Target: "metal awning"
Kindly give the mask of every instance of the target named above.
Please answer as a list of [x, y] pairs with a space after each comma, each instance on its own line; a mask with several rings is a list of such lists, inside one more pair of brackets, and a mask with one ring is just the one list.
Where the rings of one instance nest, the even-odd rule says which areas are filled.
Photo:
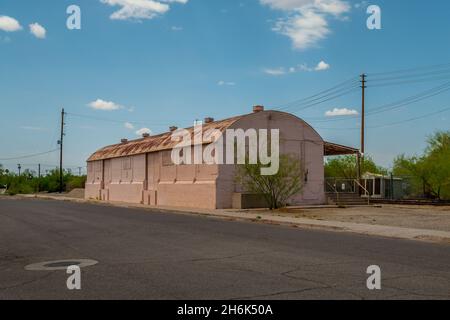
[[359, 150], [354, 148], [337, 144], [328, 142], [324, 142], [324, 155], [327, 156], [349, 155], [355, 155], [359, 154]]

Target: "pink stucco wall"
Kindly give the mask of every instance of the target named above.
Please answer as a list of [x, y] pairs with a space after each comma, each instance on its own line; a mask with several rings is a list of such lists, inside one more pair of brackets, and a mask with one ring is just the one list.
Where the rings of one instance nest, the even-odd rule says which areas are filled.
[[[230, 128], [235, 129], [239, 128], [245, 130], [252, 128], [257, 129], [280, 129], [280, 154], [289, 154], [298, 157], [301, 162], [303, 169], [308, 172], [308, 180], [305, 184], [301, 193], [291, 199], [290, 203], [294, 205], [307, 204], [324, 204], [326, 200], [324, 189], [324, 144], [323, 140], [317, 132], [305, 122], [290, 114], [281, 112], [268, 111], [253, 114], [247, 117], [244, 117], [233, 124]], [[234, 166], [225, 165], [220, 167], [219, 179], [217, 185], [218, 194], [217, 203], [219, 207], [226, 208], [231, 207], [232, 196], [233, 192], [240, 191], [238, 186], [234, 183]]]
[[[88, 162], [88, 177], [86, 185], [86, 198], [97, 199], [107, 201], [115, 201], [167, 206], [179, 206], [199, 208], [231, 208], [233, 193], [240, 190], [234, 181], [234, 165], [185, 165], [177, 166], [167, 162], [170, 151], [159, 151], [152, 153]], [[323, 155], [324, 143], [322, 139], [308, 124], [294, 116], [286, 113], [270, 111], [251, 114], [243, 117], [232, 125], [229, 129], [280, 129], [280, 152], [297, 156], [301, 161], [304, 169], [308, 171], [308, 180], [303, 189], [302, 193], [292, 198], [291, 204], [325, 204]]]

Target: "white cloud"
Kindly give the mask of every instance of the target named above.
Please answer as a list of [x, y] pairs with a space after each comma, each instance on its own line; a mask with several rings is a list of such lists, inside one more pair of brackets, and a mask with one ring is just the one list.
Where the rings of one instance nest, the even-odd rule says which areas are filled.
[[324, 116], [331, 117], [344, 116], [348, 116], [359, 115], [359, 112], [353, 109], [343, 108], [333, 108], [335, 109], [326, 112]]
[[162, 15], [170, 10], [170, 4], [175, 3], [186, 4], [189, 0], [99, 0], [103, 3], [112, 6], [120, 6], [121, 8], [113, 13], [110, 18], [114, 20], [145, 19], [151, 19], [159, 15]]
[[267, 68], [263, 70], [264, 72], [265, 73], [272, 76], [281, 76], [286, 74], [287, 73], [285, 69], [286, 68], [281, 67], [279, 68]]
[[183, 29], [183, 27], [176, 26], [172, 26], [171, 29], [173, 31], [182, 31]]
[[125, 108], [121, 105], [117, 104], [113, 102], [107, 101], [100, 99], [98, 99], [88, 104], [89, 107], [96, 110], [110, 111], [122, 109]]
[[7, 16], [0, 16], [0, 30], [8, 32], [13, 32], [17, 31], [22, 30], [22, 27], [19, 22], [15, 19], [11, 17]]
[[126, 122], [124, 125], [124, 127], [130, 130], [133, 130], [135, 128], [133, 124], [129, 122]]
[[45, 39], [46, 37], [46, 29], [38, 23], [33, 23], [29, 25], [30, 31], [34, 36], [40, 39]]
[[350, 6], [347, 1], [341, 0], [259, 0], [263, 5], [267, 5], [274, 9], [286, 11], [299, 11], [306, 8], [316, 9], [321, 12], [329, 14], [338, 15], [348, 12]]
[[347, 1], [341, 0], [260, 0], [261, 4], [266, 5], [274, 9], [287, 12], [287, 17], [279, 19], [275, 24], [273, 30], [290, 38], [293, 44], [294, 48], [302, 50], [316, 45], [321, 40], [325, 39], [331, 32], [328, 21], [329, 16], [340, 18], [344, 14], [350, 11], [351, 7]]
[[227, 82], [222, 80], [218, 82], [218, 85], [221, 86], [234, 86], [237, 84], [234, 82]]
[[135, 132], [137, 134], [135, 135], [142, 136], [144, 134], [150, 134], [153, 132], [148, 128], [142, 128], [140, 129]]
[[295, 49], [305, 49], [314, 46], [319, 41], [325, 38], [330, 32], [327, 21], [322, 15], [310, 10], [302, 10], [300, 14], [296, 14], [285, 19], [282, 19], [277, 22], [273, 30], [290, 38]]
[[331, 66], [327, 63], [324, 61], [320, 61], [315, 68], [315, 71], [323, 71], [328, 70]]
[[331, 66], [324, 61], [320, 61], [315, 67], [310, 67], [306, 64], [299, 64], [299, 65], [286, 68], [285, 67], [273, 68], [269, 68], [263, 69], [264, 73], [274, 76], [280, 76], [294, 73], [303, 72], [324, 71], [330, 68]]

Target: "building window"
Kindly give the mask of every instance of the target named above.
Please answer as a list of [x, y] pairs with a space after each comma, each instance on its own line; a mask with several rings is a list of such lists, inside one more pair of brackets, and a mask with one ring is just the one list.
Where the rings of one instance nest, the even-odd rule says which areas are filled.
[[169, 151], [163, 151], [162, 154], [162, 165], [165, 166], [173, 166], [174, 164], [172, 160], [171, 154], [171, 150], [167, 150]]
[[122, 161], [122, 169], [125, 170], [131, 170], [131, 158], [127, 157], [129, 158], [124, 158]]

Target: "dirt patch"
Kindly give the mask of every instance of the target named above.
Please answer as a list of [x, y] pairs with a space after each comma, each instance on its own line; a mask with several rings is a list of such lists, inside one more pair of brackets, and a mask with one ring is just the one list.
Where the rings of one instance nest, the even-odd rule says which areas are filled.
[[77, 188], [78, 189], [74, 189], [65, 195], [68, 197], [73, 198], [84, 199], [85, 195], [85, 189]]
[[272, 214], [280, 216], [299, 218], [306, 218], [316, 220], [324, 220], [356, 223], [392, 226], [410, 228], [446, 231], [450, 231], [450, 206], [445, 207], [421, 206], [406, 206], [384, 205], [379, 207], [332, 208], [310, 209], [297, 209], [293, 212], [279, 211]]

